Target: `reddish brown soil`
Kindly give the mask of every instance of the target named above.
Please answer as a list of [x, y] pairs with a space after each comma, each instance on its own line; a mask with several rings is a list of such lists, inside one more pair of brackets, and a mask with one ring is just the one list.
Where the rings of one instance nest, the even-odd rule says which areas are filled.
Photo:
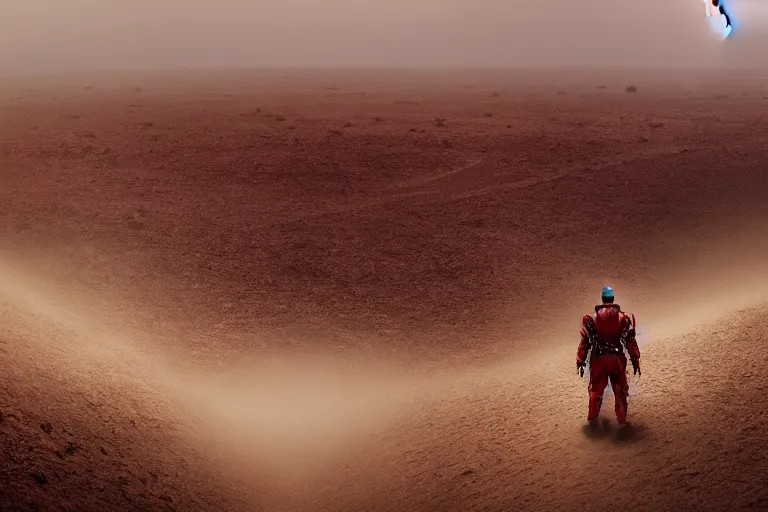
[[[767, 91], [758, 76], [722, 83], [706, 76], [536, 75], [505, 73], [375, 73], [277, 71], [51, 78], [0, 83], [0, 441], [0, 508], [11, 510], [731, 510], [768, 508], [768, 401], [768, 260]], [[586, 383], [576, 376], [574, 361], [579, 321], [606, 282], [615, 286], [621, 306], [638, 315], [644, 375], [631, 378], [630, 429], [612, 428], [612, 397], [606, 397], [601, 431], [585, 431]]]

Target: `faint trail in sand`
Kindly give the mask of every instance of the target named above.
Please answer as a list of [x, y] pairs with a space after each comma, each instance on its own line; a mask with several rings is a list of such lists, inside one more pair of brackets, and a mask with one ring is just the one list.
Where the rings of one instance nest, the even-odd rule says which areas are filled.
[[[569, 178], [586, 179], [595, 174], [607, 171], [614, 168], [639, 162], [652, 162], [659, 159], [690, 152], [687, 148], [680, 147], [673, 150], [656, 151], [631, 158], [617, 158], [604, 161], [598, 165], [585, 166], [581, 164], [569, 166], [560, 171], [540, 176], [507, 181], [502, 176], [495, 179], [496, 183], [480, 186], [473, 185], [477, 178], [473, 174], [481, 169], [490, 174], [495, 168], [493, 161], [485, 158], [478, 158], [465, 165], [422, 178], [410, 181], [385, 190], [390, 192], [380, 198], [351, 202], [347, 204], [328, 206], [312, 213], [290, 216], [279, 222], [285, 224], [368, 210], [417, 198], [421, 198], [431, 202], [448, 203], [511, 190], [524, 190]], [[452, 182], [451, 186], [441, 187], [441, 182], [461, 177], [466, 174], [469, 186], [467, 190], [461, 191], [461, 187]], [[708, 152], [717, 151], [716, 147], [696, 150], [696, 152]], [[739, 146], [749, 147], [748, 143]], [[405, 189], [401, 192], [393, 191]], [[729, 152], [731, 156], [737, 157]]]
[[421, 178], [416, 178], [394, 186], [387, 190], [392, 190], [409, 189], [413, 188], [418, 189], [425, 186], [445, 179], [450, 177], [454, 177], [463, 173], [469, 173], [483, 164], [485, 160], [482, 158], [472, 159], [468, 164], [456, 168], [447, 170], [443, 172], [439, 172], [432, 175], [428, 175]]
[[389, 192], [379, 199], [356, 201], [346, 204], [329, 206], [319, 211], [305, 214], [291, 216], [281, 221], [282, 224], [353, 212], [391, 204], [401, 201], [431, 194], [431, 190], [418, 190], [419, 187], [456, 175], [473, 170], [483, 164], [483, 159], [475, 159], [466, 165], [439, 173], [422, 180], [418, 180], [384, 190], [384, 192], [395, 190], [416, 188], [405, 192]]
[[[652, 162], [660, 159], [693, 152], [704, 153], [717, 151], [717, 148], [707, 148], [691, 150], [683, 146], [669, 150], [654, 150], [647, 154], [639, 154], [632, 158], [619, 157], [605, 160], [598, 164], [586, 166], [582, 164], [567, 166], [561, 171], [550, 174], [518, 180], [504, 181], [490, 185], [471, 188], [463, 192], [453, 192], [451, 188], [444, 190], [438, 187], [425, 190], [416, 190], [408, 194], [402, 194], [403, 198], [419, 196], [440, 195], [440, 203], [468, 199], [484, 195], [511, 190], [522, 190], [562, 180], [568, 178], [586, 178], [619, 167], [640, 162]], [[491, 161], [484, 159], [479, 159], [468, 165], [455, 170], [437, 174], [421, 182], [415, 182], [412, 186], [416, 188], [431, 184], [438, 184], [442, 180], [475, 170], [485, 166], [494, 166]], [[730, 145], [731, 149], [725, 146], [719, 146], [719, 149], [735, 159], [740, 158], [741, 154], [737, 148], [753, 148], [752, 142], [742, 141]], [[380, 204], [359, 205], [360, 210]], [[400, 199], [400, 195], [390, 196], [395, 200]], [[760, 140], [757, 136], [754, 141]], [[387, 204], [384, 200], [381, 204]]]

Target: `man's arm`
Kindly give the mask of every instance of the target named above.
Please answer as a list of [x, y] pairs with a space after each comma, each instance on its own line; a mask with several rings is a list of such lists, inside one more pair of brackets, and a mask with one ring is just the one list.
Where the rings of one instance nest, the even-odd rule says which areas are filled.
[[580, 335], [581, 339], [577, 351], [577, 372], [583, 377], [584, 370], [588, 353], [590, 349], [594, 330], [594, 320], [590, 315], [586, 315], [582, 318]]
[[632, 318], [626, 317], [626, 319], [628, 326], [625, 332], [624, 339], [627, 350], [628, 351], [633, 368], [634, 374], [640, 374], [640, 353], [636, 338], [636, 331], [634, 315], [632, 315]]

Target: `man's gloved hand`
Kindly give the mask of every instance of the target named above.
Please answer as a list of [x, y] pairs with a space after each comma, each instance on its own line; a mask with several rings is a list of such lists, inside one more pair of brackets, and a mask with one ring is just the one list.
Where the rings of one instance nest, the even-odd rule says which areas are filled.
[[579, 375], [579, 376], [583, 378], [586, 364], [585, 362], [578, 362], [577, 360], [577, 372]]
[[631, 362], [633, 369], [633, 375], [641, 375], [640, 365], [639, 364], [639, 360], [636, 358], [631, 358]]

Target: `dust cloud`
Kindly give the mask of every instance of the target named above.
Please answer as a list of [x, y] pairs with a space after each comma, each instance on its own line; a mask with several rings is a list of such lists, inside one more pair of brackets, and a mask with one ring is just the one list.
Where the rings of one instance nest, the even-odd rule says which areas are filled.
[[[506, 356], [494, 362], [413, 373], [394, 362], [357, 355], [343, 358], [309, 350], [304, 356], [241, 356], [238, 363], [229, 363], [225, 370], [188, 364], [189, 354], [147, 324], [139, 331], [128, 326], [127, 317], [132, 314], [124, 304], [117, 308], [126, 315], [105, 317], [97, 305], [105, 299], [94, 294], [88, 296], [46, 278], [45, 271], [12, 261], [8, 253], [0, 258], [0, 299], [27, 316], [27, 329], [51, 325], [70, 333], [67, 349], [72, 360], [80, 360], [79, 366], [111, 367], [144, 381], [184, 410], [189, 442], [204, 440], [222, 452], [240, 478], [250, 478], [249, 467], [263, 480], [266, 473], [272, 476], [265, 486], [299, 486], [401, 421], [418, 407], [440, 398], [468, 394], [478, 387], [515, 386], [539, 376], [545, 363], [540, 353]], [[664, 285], [650, 289], [616, 281], [626, 297], [640, 297], [622, 302], [629, 311], [641, 310], [639, 341], [642, 347], [648, 339], [661, 340], [682, 334], [746, 307], [768, 300], [765, 231], [763, 227], [739, 237], [713, 238], [696, 246], [697, 258], [685, 253], [677, 254], [666, 271], [671, 277]], [[548, 366], [573, 357], [573, 340], [541, 339], [540, 343], [550, 346]], [[44, 354], [51, 337], [30, 337]], [[560, 332], [572, 331], [572, 326], [558, 325]], [[633, 382], [630, 395], [638, 394]]]
[[[220, 371], [187, 364], [189, 356], [178, 349], [169, 349], [168, 335], [147, 325], [138, 330], [128, 326], [129, 310], [123, 315], [102, 316], [97, 305], [105, 299], [95, 294], [84, 294], [46, 277], [44, 269], [34, 269], [3, 254], [0, 260], [0, 304], [15, 310], [16, 329], [32, 333], [54, 329], [68, 334], [64, 357], [54, 365], [53, 371], [67, 376], [73, 364], [80, 368], [79, 372], [92, 386], [103, 385], [108, 378], [93, 369], [106, 368], [143, 381], [185, 412], [186, 423], [204, 439], [211, 440], [242, 464], [244, 458], [282, 479], [302, 478], [332, 459], [353, 441], [373, 432], [402, 413], [401, 409], [427, 390], [427, 385], [382, 362], [360, 359], [353, 361], [312, 354], [302, 358], [243, 357], [239, 364]], [[56, 337], [31, 335], [38, 359], [62, 349]], [[189, 439], [192, 443], [197, 436], [190, 433]]]
[[760, 0], [732, 0], [731, 7], [740, 23], [739, 35], [725, 45], [710, 33], [700, 0], [670, 1], [548, 0], [509, 3], [496, 0], [403, 1], [301, 0], [228, 0], [189, 3], [178, 0], [100, 2], [93, 0], [62, 2], [51, 0], [11, 0], [4, 2], [0, 30], [0, 67], [5, 75], [74, 72], [104, 70], [203, 67], [326, 66], [487, 67], [686, 67], [761, 66], [768, 16], [768, 4]]

